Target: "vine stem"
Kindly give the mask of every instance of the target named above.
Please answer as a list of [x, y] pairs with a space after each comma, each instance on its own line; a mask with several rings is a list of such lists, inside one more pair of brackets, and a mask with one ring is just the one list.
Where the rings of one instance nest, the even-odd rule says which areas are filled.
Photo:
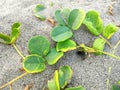
[[83, 44], [80, 45], [75, 48], [82, 48], [83, 50], [83, 51], [91, 53], [96, 52], [100, 52], [104, 54], [112, 57], [120, 60], [120, 57], [110, 53], [98, 50], [93, 49], [95, 48], [88, 47]]
[[110, 86], [110, 80], [109, 80], [111, 72], [112, 67], [110, 66], [108, 70], [108, 77], [106, 81], [107, 90], [109, 90]]
[[1, 86], [0, 85], [0, 89], [4, 88], [9, 85], [13, 85], [11, 84], [13, 83], [19, 79], [27, 75], [29, 73], [26, 72], [24, 73], [12, 80]]
[[101, 35], [98, 36], [106, 41], [106, 42], [110, 47], [111, 49], [112, 47], [112, 46], [108, 40], [106, 39]]
[[112, 57], [120, 60], [120, 57], [110, 53], [102, 51], [97, 51], [102, 53], [108, 55]]
[[10, 90], [12, 90], [12, 83], [10, 86]]
[[116, 49], [120, 43], [120, 39], [114, 47], [113, 50], [113, 54], [114, 54]]
[[24, 55], [22, 54], [16, 45], [17, 44], [12, 44], [15, 49], [22, 58], [25, 59]]

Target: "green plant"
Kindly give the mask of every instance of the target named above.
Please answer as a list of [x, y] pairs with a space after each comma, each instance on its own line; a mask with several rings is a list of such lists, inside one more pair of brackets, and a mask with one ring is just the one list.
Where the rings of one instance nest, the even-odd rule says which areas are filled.
[[99, 13], [97, 11], [93, 10], [89, 11], [86, 13], [86, 16], [83, 22], [83, 24], [85, 24], [90, 32], [94, 35], [100, 35], [98, 34], [102, 33], [103, 27], [103, 23], [101, 18], [100, 17]]
[[[88, 11], [86, 14], [86, 16], [83, 10], [75, 9], [71, 10], [67, 8], [60, 10], [56, 10], [55, 15], [55, 17], [58, 23], [58, 25], [53, 28], [51, 32], [51, 38], [55, 41], [57, 42], [56, 47], [57, 51], [67, 52], [68, 51], [72, 50], [79, 49], [84, 52], [95, 53], [96, 55], [105, 54], [111, 56], [115, 58], [120, 59], [120, 57], [118, 57], [112, 54], [103, 51], [106, 43], [111, 46], [111, 45], [108, 40], [112, 37], [112, 36], [118, 29], [119, 28], [112, 24], [108, 24], [108, 25], [104, 27], [103, 24], [102, 20], [99, 13], [97, 11], [93, 10]], [[73, 36], [71, 29], [72, 30], [78, 30], [82, 23], [86, 26], [87, 26], [88, 30], [94, 35], [98, 36], [99, 34], [99, 37], [98, 37], [94, 40], [93, 45], [92, 47], [88, 47], [83, 44], [81, 44], [78, 46], [76, 46], [76, 43], [72, 40], [69, 39]], [[76, 27], [78, 28], [73, 28]]]
[[[18, 24], [16, 23], [12, 25], [12, 34], [10, 38], [11, 41], [9, 42], [5, 41], [3, 35], [8, 37], [10, 37], [4, 34], [1, 35], [1, 39], [4, 40], [4, 42], [1, 42], [7, 44], [11, 44], [13, 45], [16, 50], [20, 55], [23, 59], [22, 65], [24, 70], [25, 70], [25, 73], [24, 73], [16, 78], [7, 83], [0, 87], [0, 89], [1, 89], [7, 86], [12, 84], [13, 83], [17, 80], [30, 73], [39, 73], [45, 70], [46, 67], [45, 62], [47, 61], [49, 65], [52, 65], [56, 63], [64, 54], [63, 52], [57, 52], [55, 48], [52, 48], [50, 51], [50, 43], [47, 38], [46, 38], [42, 36], [35, 36], [31, 38], [28, 42], [28, 49], [30, 53], [30, 55], [24, 56], [22, 54], [16, 46], [15, 44], [14, 44], [17, 39], [18, 37], [18, 33], [16, 33], [17, 28], [19, 31]], [[12, 43], [10, 42], [12, 41]], [[20, 31], [19, 32], [20, 34]], [[14, 40], [14, 43], [13, 42]]]
[[64, 67], [60, 67], [60, 69], [55, 71], [53, 79], [49, 80], [48, 81], [48, 86], [49, 90], [62, 90], [60, 89], [65, 90], [85, 90], [85, 88], [81, 86], [76, 87], [66, 88], [66, 86], [70, 83], [72, 76], [73, 73], [71, 68], [68, 66], [62, 66]]
[[[82, 10], [78, 9], [75, 9], [71, 10], [67, 8], [60, 10], [56, 10], [55, 15], [56, 20], [57, 22], [57, 26], [54, 27], [51, 32], [51, 37], [56, 43], [57, 41], [56, 47], [50, 48], [50, 44], [49, 40], [45, 37], [40, 35], [32, 37], [28, 42], [28, 50], [30, 54], [26, 56], [23, 55], [17, 47], [15, 43], [20, 34], [20, 23], [14, 23], [12, 26], [12, 31], [10, 35], [5, 35], [7, 34], [0, 33], [0, 42], [6, 44], [11, 44], [15, 48], [18, 53], [23, 59], [22, 66], [25, 71], [26, 72], [12, 80], [0, 87], [0, 89], [12, 84], [13, 83], [17, 80], [28, 74], [33, 73], [39, 73], [45, 70], [46, 66], [46, 62], [50, 65], [57, 63], [57, 61], [64, 55], [64, 51], [65, 52], [77, 49], [83, 52], [92, 53], [94, 53], [98, 55], [103, 54], [104, 54], [108, 55], [112, 57], [120, 60], [120, 57], [117, 56], [113, 54], [107, 53], [109, 52], [104, 52], [105, 45], [106, 43], [110, 45], [110, 44], [108, 41], [112, 36], [118, 29], [119, 28], [112, 24], [108, 24], [108, 25], [104, 27], [103, 24], [102, 20], [98, 12], [93, 10], [86, 13]], [[68, 66], [63, 66], [65, 67], [61, 67], [58, 71], [57, 69], [54, 74], [54, 78], [48, 81], [48, 86], [49, 90], [58, 90], [62, 89], [69, 90], [85, 90], [85, 88], [81, 86], [68, 88], [65, 88], [69, 83], [71, 79], [72, 75], [72, 71], [70, 67]], [[91, 47], [87, 46], [83, 44], [77, 45], [74, 41], [70, 39], [73, 35], [73, 30], [78, 30], [82, 23], [86, 26], [87, 26], [88, 30], [94, 35], [98, 36], [93, 43], [93, 46]], [[45, 17], [40, 15], [39, 12], [44, 9], [44, 6], [40, 4], [39, 5], [38, 4], [34, 10], [34, 12], [36, 17], [40, 18], [40, 20], [45, 20]], [[114, 88], [118, 88], [116, 86], [112, 86], [113, 90], [117, 90]], [[117, 44], [114, 49], [116, 49], [116, 47], [120, 44]]]
[[56, 46], [57, 51], [67, 52], [66, 51], [77, 49], [76, 48], [76, 43], [72, 40], [68, 39], [68, 40], [62, 42], [58, 42]]
[[14, 44], [18, 37], [19, 37], [20, 33], [20, 23], [17, 22], [13, 24], [11, 28], [12, 31], [10, 35], [5, 35], [7, 34], [0, 33], [0, 37], [1, 41], [0, 42], [6, 44]]
[[81, 25], [85, 17], [85, 12], [83, 10], [77, 9], [75, 9], [71, 10], [66, 8], [62, 10], [57, 10], [55, 13], [55, 17], [58, 23], [58, 25], [54, 28], [53, 29], [51, 33], [51, 36], [53, 40], [57, 42], [61, 42], [66, 40], [72, 37], [72, 34], [73, 36], [72, 30], [77, 30]]
[[42, 21], [43, 21], [47, 18], [45, 16], [41, 15], [41, 13], [40, 12], [45, 9], [44, 5], [40, 4], [36, 5], [36, 6], [34, 10], [34, 15]]
[[[93, 44], [93, 48], [97, 50], [103, 51], [104, 49], [105, 43], [106, 43], [111, 46], [111, 45], [108, 41], [111, 37], [118, 29], [118, 27], [116, 27], [116, 26], [112, 24], [108, 24], [108, 25], [104, 27], [103, 24], [102, 20], [99, 13], [97, 11], [93, 10], [89, 11], [86, 13], [86, 16], [83, 22], [83, 24], [87, 27], [91, 34], [92, 32], [92, 34], [97, 36], [100, 35], [100, 37], [95, 39], [94, 43]], [[97, 54], [102, 54], [99, 52], [97, 52]]]

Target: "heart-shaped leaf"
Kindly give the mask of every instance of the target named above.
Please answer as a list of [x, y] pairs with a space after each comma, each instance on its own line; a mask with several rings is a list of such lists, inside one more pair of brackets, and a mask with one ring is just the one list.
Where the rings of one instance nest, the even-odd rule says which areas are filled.
[[55, 13], [55, 18], [57, 21], [59, 25], [66, 25], [65, 21], [64, 23], [64, 18], [62, 17], [61, 10], [57, 10]]
[[37, 54], [41, 56], [44, 56], [48, 54], [50, 46], [50, 42], [48, 41], [49, 40], [42, 36], [35, 36], [31, 38], [28, 43], [28, 48], [31, 54]]
[[67, 88], [64, 90], [86, 90], [83, 86], [80, 86], [76, 87]]
[[23, 62], [23, 67], [26, 72], [31, 73], [38, 73], [44, 71], [46, 66], [45, 65], [45, 61], [41, 56], [35, 55], [30, 55], [26, 57], [25, 58]]
[[60, 90], [58, 77], [58, 71], [56, 70], [54, 74], [54, 78], [50, 80], [49, 79], [47, 85], [48, 83], [48, 89], [51, 90]]
[[120, 85], [112, 85], [112, 90], [120, 90]]
[[70, 38], [70, 36], [71, 38], [73, 34], [72, 33], [72, 32], [68, 27], [64, 26], [58, 26], [54, 28], [53, 29], [51, 33], [51, 36], [53, 40], [57, 42], [61, 42], [66, 40]]
[[6, 44], [10, 44], [11, 39], [10, 38], [8, 35], [1, 33], [0, 34], [0, 42]]
[[85, 18], [83, 22], [83, 24], [85, 24], [90, 32], [94, 35], [98, 35], [102, 33], [103, 29], [103, 23], [98, 12], [93, 10], [89, 11], [88, 11]]
[[56, 63], [64, 54], [63, 52], [57, 52], [55, 48], [52, 48], [45, 58], [46, 58], [47, 61], [49, 65], [52, 65]]
[[107, 25], [103, 31], [103, 36], [108, 39], [110, 39], [113, 34], [118, 30], [118, 27], [114, 26], [116, 25], [110, 24], [108, 25]]
[[12, 26], [12, 31], [10, 36], [11, 40], [11, 44], [14, 43], [15, 43], [15, 42], [19, 36], [20, 34], [20, 28], [21, 24], [17, 22], [18, 23], [14, 23]]
[[72, 73], [72, 69], [68, 66], [64, 66], [60, 68], [58, 74], [59, 72], [59, 84], [62, 89], [66, 88], [65, 87], [70, 81], [72, 77], [73, 71]]
[[41, 4], [39, 4], [35, 7], [34, 11], [34, 15], [42, 21], [46, 19], [46, 17], [41, 15], [41, 13], [40, 12], [46, 8]]
[[98, 52], [95, 53], [99, 55], [100, 54], [103, 54], [99, 52], [99, 51], [103, 51], [104, 49], [105, 43], [106, 41], [105, 40], [101, 38], [97, 38], [97, 40], [96, 38], [93, 44], [93, 48], [96, 50], [98, 50]]
[[80, 27], [85, 17], [85, 12], [83, 10], [75, 9], [71, 11], [69, 17], [68, 21], [68, 25], [71, 29], [76, 30]]
[[74, 50], [76, 47], [76, 43], [72, 40], [65, 40], [67, 41], [59, 42], [58, 42], [56, 47], [58, 52], [59, 51], [65, 52], [70, 50]]

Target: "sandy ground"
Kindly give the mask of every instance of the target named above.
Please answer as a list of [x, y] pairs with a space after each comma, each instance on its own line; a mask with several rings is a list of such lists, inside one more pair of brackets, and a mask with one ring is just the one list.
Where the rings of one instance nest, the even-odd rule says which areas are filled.
[[[51, 17], [51, 19], [54, 15], [55, 10], [65, 8], [63, 7], [68, 7], [72, 9], [77, 8], [81, 8], [87, 11], [91, 9], [94, 9], [100, 12], [102, 18], [105, 25], [110, 23], [114, 23], [116, 25], [120, 24], [120, 0], [0, 0], [0, 32], [10, 34], [11, 30], [11, 27], [12, 23], [16, 22], [20, 22], [22, 23], [21, 30], [21, 35], [19, 39], [18, 39], [16, 43], [18, 47], [22, 52], [25, 56], [28, 55], [27, 46], [27, 42], [32, 36], [39, 35], [43, 35], [47, 37], [52, 42], [51, 45], [54, 45], [53, 41], [50, 38], [51, 25], [46, 21], [42, 22], [35, 17], [34, 18], [33, 11], [34, 7], [38, 4], [42, 4], [46, 6], [46, 8], [43, 13], [47, 17]], [[24, 90], [25, 85], [33, 84], [33, 87], [29, 90], [42, 90], [43, 87], [46, 86], [47, 80], [51, 78], [53, 74], [53, 72], [61, 66], [66, 65], [70, 65], [73, 70], [74, 74], [73, 75], [72, 81], [69, 86], [75, 86], [82, 85], [87, 88], [85, 89], [88, 90], [108, 90], [106, 83], [107, 77], [110, 81], [110, 85], [115, 82], [119, 80], [120, 80], [120, 61], [117, 60], [105, 55], [97, 56], [92, 55], [92, 56], [84, 60], [78, 55], [77, 56], [76, 51], [72, 51], [67, 53], [66, 53], [64, 57], [60, 59], [58, 63], [55, 65], [51, 66], [47, 65], [47, 67], [45, 71], [41, 73], [38, 74], [28, 75], [14, 83], [13, 86], [13, 90]], [[19, 68], [21, 68], [21, 58], [15, 50], [11, 45], [4, 45], [0, 43], [0, 85], [4, 84], [10, 80], [23, 73], [23, 72], [19, 71]], [[74, 36], [73, 40], [75, 40], [78, 44], [83, 43], [90, 46], [95, 37], [88, 32], [84, 26], [82, 26], [79, 30], [74, 32]], [[120, 39], [120, 31], [119, 31], [111, 38], [110, 43], [114, 46], [116, 42]], [[111, 4], [113, 4], [113, 16], [112, 16], [108, 13], [108, 9]], [[120, 55], [120, 45], [115, 52], [116, 55]], [[107, 45], [105, 51], [112, 52], [112, 48], [111, 50]], [[112, 66], [112, 70], [109, 76], [108, 72], [108, 68]], [[52, 1], [54, 5], [50, 8], [50, 1]], [[9, 90], [9, 87], [2, 89], [5, 90]]]

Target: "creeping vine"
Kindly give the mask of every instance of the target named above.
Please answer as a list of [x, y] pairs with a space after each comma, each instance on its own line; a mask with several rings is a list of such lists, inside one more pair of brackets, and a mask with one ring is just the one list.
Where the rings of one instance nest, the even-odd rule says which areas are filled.
[[[56, 64], [59, 59], [64, 55], [64, 53], [69, 51], [78, 49], [80, 51], [90, 53], [94, 53], [95, 55], [99, 55], [104, 54], [120, 60], [120, 57], [115, 55], [114, 54], [115, 50], [120, 43], [120, 41], [118, 42], [114, 48], [114, 50], [113, 54], [104, 51], [105, 45], [105, 44], [111, 45], [109, 42], [109, 40], [119, 28], [113, 24], [109, 24], [106, 26], [105, 27], [99, 13], [97, 11], [93, 10], [89, 10], [86, 14], [84, 10], [80, 9], [75, 9], [71, 10], [67, 8], [65, 8], [61, 10], [56, 10], [55, 14], [55, 18], [57, 22], [57, 25], [54, 27], [53, 28], [51, 32], [51, 36], [52, 40], [56, 42], [56, 47], [50, 48], [50, 44], [49, 40], [45, 37], [40, 35], [36, 36], [33, 36], [28, 42], [28, 51], [30, 52], [29, 55], [25, 56], [23, 55], [16, 45], [15, 42], [19, 36], [20, 34], [20, 23], [17, 22], [12, 25], [11, 31], [12, 31], [10, 36], [2, 33], [0, 33], [0, 42], [6, 44], [11, 44], [16, 49], [17, 53], [21, 56], [23, 60], [22, 65], [25, 72], [21, 75], [12, 80], [5, 84], [1, 86], [0, 85], [0, 89], [7, 87], [5, 86], [10, 86], [10, 90], [12, 90], [12, 89], [11, 85], [17, 80], [28, 74], [37, 73], [43, 72], [45, 70], [46, 66], [45, 62], [46, 62], [50, 65], [52, 65]], [[48, 89], [51, 90], [77, 90], [84, 90], [86, 89], [82, 86], [75, 87], [69, 88], [65, 88], [71, 79], [72, 77], [72, 71], [70, 67], [69, 66], [65, 66], [63, 67], [62, 67], [58, 70], [55, 71], [53, 79], [49, 80], [48, 83]], [[86, 46], [85, 44], [81, 44], [77, 46], [76, 42], [71, 39], [71, 38], [73, 35], [73, 30], [79, 30], [79, 29], [82, 24], [83, 24], [87, 27], [89, 32], [97, 37], [94, 41], [92, 47]], [[36, 7], [34, 10], [35, 16], [41, 20], [45, 20], [46, 18], [45, 16], [41, 16], [40, 11], [46, 8], [42, 5], [40, 4], [36, 6]], [[115, 85], [112, 86], [112, 90], [117, 90], [119, 89], [114, 89], [119, 86], [120, 88], [120, 84], [117, 84], [117, 86]]]

